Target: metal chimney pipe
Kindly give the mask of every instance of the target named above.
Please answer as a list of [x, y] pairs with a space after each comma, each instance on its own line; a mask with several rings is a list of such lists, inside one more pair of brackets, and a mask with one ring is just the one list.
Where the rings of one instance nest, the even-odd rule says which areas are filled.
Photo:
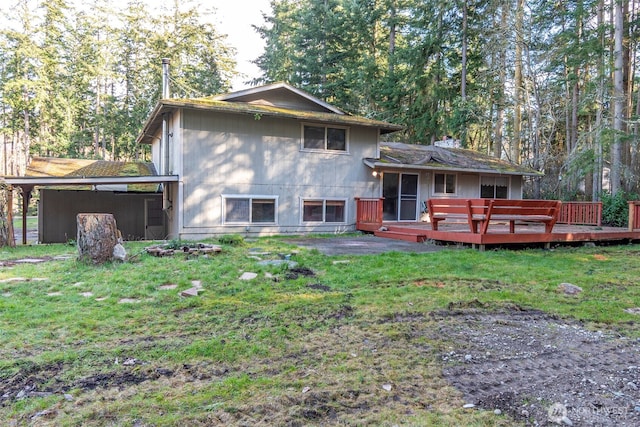
[[170, 58], [162, 58], [162, 99], [168, 99], [170, 96], [170, 88], [169, 81], [170, 79], [169, 72]]
[[[168, 174], [169, 168], [169, 149], [168, 134], [169, 130], [168, 117], [168, 113], [162, 113], [162, 132], [160, 144], [160, 151], [159, 168], [162, 175]], [[170, 97], [169, 82], [169, 72], [170, 58], [162, 58], [162, 99], [167, 99]]]

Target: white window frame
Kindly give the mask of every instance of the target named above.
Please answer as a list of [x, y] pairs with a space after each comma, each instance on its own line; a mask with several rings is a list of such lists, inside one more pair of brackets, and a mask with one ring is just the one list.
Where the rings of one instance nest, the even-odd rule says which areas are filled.
[[482, 179], [485, 178], [490, 178], [494, 180], [494, 185], [493, 183], [494, 191], [494, 197], [492, 198], [495, 198], [495, 192], [496, 186], [495, 182], [497, 178], [506, 178], [507, 180], [507, 195], [506, 199], [509, 199], [511, 194], [511, 178], [510, 176], [500, 175], [499, 176], [495, 175], [480, 175], [479, 184], [479, 194], [481, 198], [482, 196]]
[[[221, 196], [222, 200], [222, 214], [221, 216], [223, 225], [240, 225], [263, 226], [270, 226], [278, 224], [278, 202], [279, 196], [269, 195], [258, 195], [250, 194], [252, 195], [240, 194], [224, 194]], [[227, 221], [226, 214], [226, 203], [227, 199], [249, 199], [249, 221]], [[253, 222], [251, 217], [252, 213], [252, 206], [253, 200], [274, 200], [274, 222]]]
[[[350, 144], [350, 128], [346, 126], [332, 125], [321, 124], [315, 123], [302, 123], [301, 126], [301, 144], [300, 142], [301, 151], [310, 152], [316, 152], [338, 154], [344, 155], [345, 154], [349, 154]], [[320, 127], [324, 128], [325, 132], [324, 141], [324, 148], [320, 149], [314, 148], [305, 148], [305, 127]], [[328, 149], [327, 146], [328, 142], [327, 137], [327, 133], [329, 128], [334, 129], [343, 129], [345, 132], [345, 150], [338, 150]]]
[[[348, 202], [346, 198], [332, 197], [327, 197], [325, 198], [300, 198], [300, 223], [304, 225], [313, 224], [341, 225], [347, 224], [348, 212]], [[342, 222], [326, 222], [326, 205], [328, 201], [331, 202], [336, 201], [344, 203], [344, 217]], [[304, 206], [305, 202], [322, 202], [323, 207], [322, 217], [322, 221], [304, 221]]]
[[[458, 192], [458, 174], [454, 173], [442, 172], [434, 172], [433, 175], [433, 194], [444, 195], [456, 195]], [[439, 175], [444, 175], [445, 177], [445, 191], [443, 192], [436, 192], [436, 176]], [[454, 192], [450, 193], [446, 191], [446, 175], [450, 175], [454, 176], [455, 180], [454, 187]]]

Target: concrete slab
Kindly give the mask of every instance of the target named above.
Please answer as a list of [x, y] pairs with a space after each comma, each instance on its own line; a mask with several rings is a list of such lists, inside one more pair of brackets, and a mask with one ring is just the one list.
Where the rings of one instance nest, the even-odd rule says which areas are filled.
[[328, 238], [320, 237], [303, 237], [286, 239], [285, 242], [310, 249], [316, 249], [326, 255], [359, 255], [378, 254], [396, 251], [397, 252], [434, 252], [446, 249], [455, 249], [455, 246], [443, 246], [430, 243], [416, 243], [383, 238], [370, 235], [364, 235], [360, 236], [355, 236], [333, 237]]

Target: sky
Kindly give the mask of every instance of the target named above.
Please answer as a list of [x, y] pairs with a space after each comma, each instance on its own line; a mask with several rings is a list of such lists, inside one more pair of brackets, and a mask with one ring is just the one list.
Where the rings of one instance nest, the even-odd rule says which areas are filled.
[[207, 4], [217, 9], [215, 26], [222, 33], [228, 35], [227, 43], [237, 49], [237, 68], [239, 72], [247, 75], [249, 77], [233, 80], [233, 90], [239, 90], [250, 87], [242, 82], [258, 77], [260, 73], [258, 67], [249, 62], [262, 54], [264, 47], [264, 42], [253, 29], [252, 25], [260, 26], [264, 23], [262, 13], [270, 14], [270, 0], [210, 0]]

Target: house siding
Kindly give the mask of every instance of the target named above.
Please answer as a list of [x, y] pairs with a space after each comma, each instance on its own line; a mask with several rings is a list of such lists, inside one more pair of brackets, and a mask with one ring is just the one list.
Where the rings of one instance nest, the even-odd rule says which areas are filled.
[[[348, 153], [312, 152], [301, 150], [302, 122], [295, 120], [190, 110], [182, 112], [180, 144], [182, 155], [181, 189], [183, 205], [179, 237], [186, 238], [233, 233], [265, 234], [311, 232], [341, 232], [355, 229], [355, 197], [378, 197], [380, 193], [379, 181], [372, 176], [370, 169], [363, 164], [362, 159], [376, 155], [378, 135], [377, 129], [361, 127], [349, 127]], [[277, 197], [277, 225], [224, 225], [222, 219], [223, 195], [257, 195]], [[301, 201], [308, 198], [333, 198], [346, 200], [346, 221], [342, 224], [301, 224]]]
[[[480, 198], [480, 182], [481, 176], [490, 176], [490, 174], [485, 174], [455, 173], [457, 177], [457, 185], [456, 194], [447, 195], [439, 194], [434, 194], [434, 173], [450, 173], [444, 170], [441, 172], [424, 172], [420, 173], [419, 190], [419, 199], [424, 202], [430, 198], [436, 197], [437, 198], [443, 197], [460, 198]], [[519, 175], [509, 175], [509, 198], [514, 199], [522, 199], [522, 188], [523, 178]]]

